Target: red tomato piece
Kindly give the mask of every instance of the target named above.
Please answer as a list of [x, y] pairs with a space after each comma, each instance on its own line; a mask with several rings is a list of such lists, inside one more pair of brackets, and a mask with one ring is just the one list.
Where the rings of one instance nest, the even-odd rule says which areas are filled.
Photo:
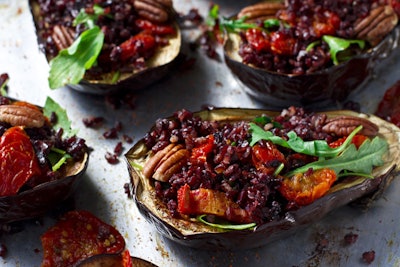
[[313, 28], [316, 35], [316, 37], [321, 37], [324, 35], [335, 35], [336, 31], [340, 26], [340, 19], [338, 15], [330, 11], [325, 11], [322, 18], [316, 18], [313, 23]]
[[245, 35], [246, 39], [251, 46], [259, 53], [263, 52], [267, 52], [271, 51], [271, 48], [270, 39], [267, 33], [258, 29], [253, 29], [255, 28], [251, 29], [248, 29], [245, 33]]
[[285, 157], [277, 148], [275, 145], [270, 142], [267, 142], [265, 147], [257, 144], [253, 146], [252, 151], [252, 160], [253, 164], [256, 168], [258, 170], [262, 171], [267, 174], [273, 174], [276, 168], [278, 162], [284, 163], [286, 162]]
[[30, 138], [25, 132], [22, 127], [16, 126], [7, 129], [0, 139], [0, 196], [8, 196], [17, 194], [22, 186], [33, 177], [37, 176], [41, 176], [41, 170], [33, 147], [31, 143]]
[[270, 36], [271, 38], [271, 51], [279, 55], [285, 55], [289, 56], [294, 54], [295, 52], [295, 48], [297, 43], [296, 39], [283, 32], [277, 32], [272, 32]]
[[150, 33], [142, 32], [132, 37], [120, 45], [121, 53], [120, 58], [122, 61], [126, 61], [132, 58], [147, 57], [153, 54], [155, 50], [156, 46], [156, 40]]
[[279, 190], [284, 197], [288, 200], [293, 202], [300, 206], [304, 206], [310, 204], [324, 195], [330, 189], [332, 185], [336, 180], [337, 177], [334, 171], [326, 168], [314, 171], [303, 173], [296, 174], [292, 177], [284, 179], [281, 184]]
[[[353, 144], [358, 148], [361, 146], [364, 141], [368, 139], [368, 137], [364, 135], [358, 134], [354, 136], [351, 142]], [[338, 147], [344, 143], [347, 138], [348, 137], [343, 137], [331, 143], [329, 143], [329, 145], [331, 148], [335, 148]]]
[[242, 223], [248, 223], [252, 222], [249, 213], [243, 209], [236, 203], [229, 199], [227, 197], [224, 193], [209, 189], [202, 188], [191, 190], [189, 185], [185, 184], [179, 189], [177, 193], [178, 205], [177, 209], [179, 213], [187, 215], [196, 215], [209, 214], [217, 216], [233, 222]]
[[[129, 264], [130, 259], [126, 259], [125, 247], [125, 241], [122, 235], [113, 227], [102, 221], [88, 211], [70, 211], [64, 215], [62, 219], [55, 225], [45, 232], [41, 237], [44, 256], [41, 267], [61, 267], [74, 266], [78, 263], [93, 256], [104, 254], [122, 254], [121, 261]], [[129, 266], [121, 263], [121, 266]]]
[[199, 162], [206, 162], [207, 160], [208, 155], [212, 152], [214, 145], [214, 137], [213, 135], [209, 135], [198, 145], [191, 150], [191, 155], [190, 160], [192, 163]]
[[171, 26], [167, 25], [161, 25], [155, 24], [147, 20], [139, 19], [138, 18], [135, 22], [135, 24], [139, 29], [144, 30], [151, 33], [152, 34], [162, 36], [175, 34], [176, 32], [175, 28]]

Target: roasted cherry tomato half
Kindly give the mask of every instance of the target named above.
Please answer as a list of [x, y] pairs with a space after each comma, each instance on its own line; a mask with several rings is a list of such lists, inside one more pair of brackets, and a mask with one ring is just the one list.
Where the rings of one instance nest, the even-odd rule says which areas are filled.
[[304, 206], [310, 204], [321, 197], [325, 195], [327, 191], [331, 188], [332, 184], [336, 181], [337, 177], [336, 173], [331, 169], [322, 169], [313, 171], [311, 170], [305, 173], [299, 173], [289, 178], [285, 178], [282, 182], [279, 190], [284, 197], [290, 202], [294, 202], [296, 204], [300, 206]]

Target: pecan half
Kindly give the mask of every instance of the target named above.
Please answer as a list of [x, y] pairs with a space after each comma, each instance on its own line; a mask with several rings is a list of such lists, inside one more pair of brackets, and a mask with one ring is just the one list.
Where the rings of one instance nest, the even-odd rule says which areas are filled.
[[133, 0], [134, 8], [135, 8], [140, 16], [150, 21], [155, 22], [162, 23], [168, 21], [170, 17], [171, 12], [173, 8], [173, 4], [172, 0]]
[[171, 144], [154, 154], [148, 161], [145, 165], [143, 169], [143, 173], [146, 178], [153, 178], [159, 181], [165, 182], [175, 173], [179, 171], [186, 162], [190, 155], [190, 152], [181, 145]]
[[56, 46], [59, 51], [68, 48], [74, 42], [74, 38], [75, 32], [70, 28], [68, 28], [62, 25], [55, 25], [53, 29], [52, 38]]
[[263, 2], [254, 5], [248, 6], [244, 8], [239, 12], [237, 16], [239, 19], [245, 17], [247, 22], [248, 21], [265, 20], [270, 18], [274, 18], [277, 12], [284, 7], [284, 4], [279, 2]]
[[377, 125], [366, 119], [358, 117], [346, 116], [337, 117], [332, 119], [327, 120], [325, 124], [322, 128], [323, 132], [332, 133], [338, 136], [347, 136], [358, 126], [362, 125], [363, 127], [360, 133], [369, 136], [374, 136], [378, 133], [379, 129]]
[[38, 128], [43, 126], [46, 120], [45, 116], [43, 114], [40, 110], [26, 106], [20, 105], [0, 105], [0, 121], [8, 123], [13, 126], [24, 126], [30, 128], [38, 127]]
[[370, 46], [375, 46], [381, 42], [384, 37], [397, 25], [398, 21], [398, 17], [392, 6], [388, 5], [383, 6], [379, 6], [371, 10], [370, 14], [366, 17], [356, 22], [354, 28], [356, 38], [368, 41], [372, 45]]

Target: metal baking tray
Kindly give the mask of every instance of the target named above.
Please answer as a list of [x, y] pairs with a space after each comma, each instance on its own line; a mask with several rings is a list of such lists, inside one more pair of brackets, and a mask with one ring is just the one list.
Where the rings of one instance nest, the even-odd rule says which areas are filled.
[[[160, 82], [144, 90], [133, 93], [136, 99], [134, 108], [123, 105], [116, 109], [107, 102], [104, 96], [90, 95], [65, 88], [50, 90], [47, 84], [48, 64], [43, 54], [39, 51], [33, 22], [27, 0], [0, 0], [0, 72], [10, 74], [9, 96], [41, 105], [49, 95], [66, 109], [74, 127], [93, 150], [85, 177], [78, 191], [74, 196], [76, 208], [89, 210], [102, 219], [118, 228], [127, 241], [127, 247], [133, 256], [141, 257], [159, 266], [297, 266], [367, 266], [362, 260], [362, 252], [375, 250], [375, 259], [371, 266], [400, 266], [400, 214], [398, 210], [400, 203], [400, 180], [396, 179], [380, 199], [373, 204], [367, 212], [351, 207], [344, 207], [330, 213], [328, 217], [289, 237], [259, 248], [244, 251], [202, 250], [183, 247], [159, 235], [153, 226], [147, 223], [124, 193], [124, 184], [129, 181], [127, 167], [121, 155], [119, 164], [111, 165], [105, 160], [105, 154], [113, 150], [119, 139], [105, 139], [102, 134], [113, 126], [117, 120], [123, 123], [123, 132], [137, 140], [141, 138], [157, 118], [167, 116], [179, 109], [185, 108], [194, 111], [206, 106], [256, 108], [268, 109], [268, 105], [249, 97], [224, 64], [222, 56], [220, 61], [208, 58], [201, 50], [193, 51], [189, 49], [189, 43], [197, 38], [199, 33], [196, 29], [184, 29], [183, 51], [188, 57], [196, 60], [192, 68], [173, 72]], [[0, 266], [40, 266], [42, 256], [40, 236], [55, 220], [49, 216], [37, 222], [31, 221], [22, 223], [23, 231], [13, 234], [3, 234], [0, 238], [0, 243], [5, 244], [8, 250], [7, 256], [0, 259]], [[352, 94], [349, 98], [360, 103], [362, 112], [373, 113], [384, 93], [400, 76], [400, 52], [396, 51], [383, 59], [379, 67], [364, 91]], [[186, 14], [192, 7], [197, 9], [206, 18], [211, 1], [202, 0], [174, 0], [176, 11]], [[225, 15], [232, 15], [241, 8], [258, 1], [214, 1]], [[84, 126], [81, 119], [90, 116], [102, 116], [107, 120], [101, 129], [91, 129]], [[344, 236], [349, 233], [358, 235], [357, 241], [351, 245], [344, 245]], [[124, 142], [124, 153], [132, 145]]]

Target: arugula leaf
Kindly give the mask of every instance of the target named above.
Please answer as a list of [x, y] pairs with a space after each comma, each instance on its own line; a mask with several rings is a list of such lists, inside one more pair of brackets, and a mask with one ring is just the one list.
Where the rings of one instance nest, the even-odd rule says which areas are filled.
[[65, 136], [71, 136], [77, 133], [75, 132], [77, 131], [72, 130], [71, 126], [71, 122], [68, 117], [65, 109], [64, 109], [56, 102], [50, 97], [47, 97], [45, 104], [43, 108], [43, 112], [46, 117], [50, 117], [53, 111], [55, 113], [57, 117], [57, 122], [52, 126], [56, 129], [62, 128]]
[[329, 168], [334, 170], [338, 175], [345, 170], [347, 175], [353, 175], [353, 173], [363, 173], [367, 175], [370, 175], [374, 166], [381, 166], [384, 162], [382, 156], [388, 152], [388, 144], [385, 139], [376, 136], [372, 141], [368, 139], [357, 149], [353, 143], [349, 146], [337, 157], [325, 160], [321, 160], [307, 164], [284, 175], [289, 177], [297, 173], [303, 173], [310, 169], [316, 170], [324, 168]]
[[[363, 40], [349, 40], [332, 36], [326, 35], [322, 36], [322, 40], [326, 42], [330, 48], [330, 52], [332, 60], [335, 65], [339, 65], [338, 54], [340, 52], [342, 52], [348, 49], [352, 44], [356, 44], [362, 49], [364, 49], [365, 45], [365, 41]], [[349, 57], [344, 60], [346, 60], [351, 57], [349, 55]]]
[[104, 9], [97, 5], [93, 5], [94, 14], [87, 14], [83, 8], [74, 20], [72, 25], [75, 25], [83, 23], [88, 29], [81, 33], [80, 35], [69, 48], [61, 50], [56, 57], [50, 61], [49, 86], [52, 90], [66, 85], [67, 84], [77, 84], [81, 81], [85, 74], [86, 70], [90, 69], [96, 62], [104, 43], [104, 34], [99, 27], [94, 24], [98, 19], [100, 15], [104, 15]]
[[206, 220], [205, 221], [206, 214], [202, 214], [204, 215], [197, 216], [197, 220], [201, 222], [210, 226], [215, 227], [220, 229], [231, 230], [243, 230], [250, 229], [256, 226], [256, 223], [240, 224], [221, 223], [211, 223]]
[[305, 141], [298, 137], [294, 131], [289, 132], [287, 135], [289, 139], [287, 141], [279, 136], [275, 136], [272, 132], [266, 131], [254, 123], [250, 123], [250, 128], [252, 135], [250, 144], [251, 146], [255, 145], [258, 141], [263, 140], [270, 141], [275, 144], [284, 147], [289, 148], [296, 152], [308, 155], [322, 157], [335, 157], [345, 149], [350, 143], [353, 138], [362, 128], [362, 126], [357, 127], [346, 139], [343, 144], [336, 148], [331, 148], [328, 143], [324, 140]]
[[78, 14], [75, 18], [73, 22], [73, 26], [77, 26], [79, 24], [85, 24], [86, 27], [89, 28], [89, 29], [95, 27], [94, 22], [98, 20], [99, 16], [104, 15], [104, 9], [98, 5], [96, 3], [93, 7], [94, 14], [89, 14], [84, 11], [86, 10], [82, 8]]
[[98, 26], [92, 28], [83, 32], [68, 49], [61, 50], [57, 56], [50, 61], [50, 66], [49, 85], [52, 90], [63, 86], [67, 84], [78, 84], [84, 76], [86, 70], [92, 67], [101, 51], [104, 40], [104, 34]]

